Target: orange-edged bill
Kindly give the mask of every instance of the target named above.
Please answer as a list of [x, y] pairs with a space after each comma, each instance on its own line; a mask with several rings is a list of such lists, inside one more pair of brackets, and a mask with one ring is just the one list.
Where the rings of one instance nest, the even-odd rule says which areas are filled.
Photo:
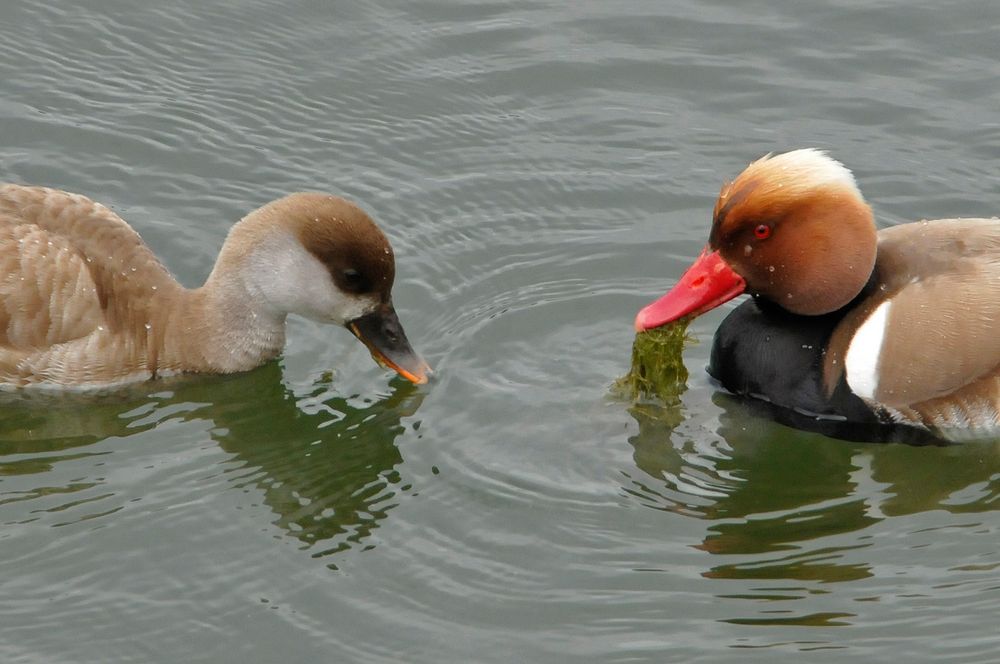
[[375, 361], [394, 370], [405, 378], [416, 384], [426, 383], [432, 372], [430, 367], [412, 348], [399, 321], [398, 317], [390, 302], [379, 306], [375, 311], [348, 322], [346, 326], [367, 347]]

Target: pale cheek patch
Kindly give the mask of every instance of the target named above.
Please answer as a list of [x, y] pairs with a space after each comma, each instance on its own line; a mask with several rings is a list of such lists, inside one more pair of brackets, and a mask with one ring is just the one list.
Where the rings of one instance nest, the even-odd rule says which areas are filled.
[[343, 300], [334, 307], [334, 313], [332, 322], [342, 324], [356, 319], [373, 312], [378, 306], [379, 302], [376, 298], [369, 296], [361, 296], [343, 295]]
[[860, 397], [867, 400], [873, 400], [879, 383], [878, 371], [880, 356], [884, 340], [890, 304], [887, 300], [873, 312], [858, 329], [851, 341], [845, 359], [846, 379], [851, 390]]
[[247, 273], [246, 281], [253, 284], [252, 291], [260, 296], [270, 310], [271, 315], [277, 315], [282, 321], [287, 314], [295, 314], [321, 323], [342, 324], [376, 310], [380, 300], [375, 295], [358, 295], [340, 290], [335, 283], [325, 265], [304, 249], [297, 239], [284, 234], [274, 234], [268, 243], [254, 252], [244, 267]]

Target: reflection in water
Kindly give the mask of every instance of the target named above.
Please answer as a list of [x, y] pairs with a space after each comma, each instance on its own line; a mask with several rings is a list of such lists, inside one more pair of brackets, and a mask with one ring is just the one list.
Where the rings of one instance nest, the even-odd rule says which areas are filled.
[[0, 490], [0, 506], [54, 494], [82, 493], [80, 499], [102, 479], [55, 483], [48, 474], [57, 464], [111, 452], [87, 450], [88, 446], [111, 437], [125, 437], [149, 430], [169, 420], [209, 420], [211, 437], [240, 464], [227, 463], [229, 480], [235, 487], [261, 490], [265, 504], [279, 516], [275, 523], [308, 547], [324, 544], [317, 557], [352, 547], [366, 538], [405, 488], [395, 468], [402, 460], [394, 441], [404, 429], [401, 419], [415, 413], [424, 395], [406, 381], [393, 380], [389, 395], [380, 400], [341, 397], [331, 393], [327, 385], [317, 384], [309, 395], [295, 395], [283, 385], [280, 365], [273, 362], [252, 372], [232, 376], [188, 377], [143, 384], [105, 395], [8, 394], [0, 405], [0, 477], [37, 474], [39, 479], [30, 489]]
[[310, 395], [296, 399], [280, 382], [280, 369], [273, 363], [270, 371], [255, 372], [254, 380], [232, 381], [224, 403], [213, 388], [211, 416], [218, 428], [212, 435], [222, 448], [244, 462], [232, 480], [238, 487], [255, 486], [264, 492], [264, 501], [279, 516], [277, 524], [308, 546], [334, 539], [314, 555], [319, 556], [340, 551], [364, 540], [394, 504], [397, 492], [407, 490], [394, 468], [403, 461], [393, 441], [405, 430], [400, 420], [416, 412], [424, 395], [408, 381], [393, 378], [391, 394], [379, 401], [331, 396], [326, 386], [318, 386]]
[[[636, 465], [646, 476], [634, 477], [627, 490], [647, 505], [708, 521], [707, 533], [697, 547], [723, 559], [702, 573], [705, 578], [758, 581], [762, 584], [723, 596], [762, 600], [787, 601], [825, 590], [811, 584], [851, 581], [872, 577], [872, 565], [862, 552], [872, 544], [865, 530], [882, 519], [931, 510], [944, 510], [957, 513], [991, 511], [1000, 508], [1000, 445], [990, 444], [938, 447], [843, 442], [755, 417], [751, 406], [726, 394], [716, 392], [714, 400], [722, 409], [717, 430], [719, 438], [713, 441], [701, 431], [686, 434], [683, 404], [635, 407], [632, 411], [640, 430], [631, 440]], [[844, 624], [849, 615], [783, 615], [733, 619], [743, 624]]]

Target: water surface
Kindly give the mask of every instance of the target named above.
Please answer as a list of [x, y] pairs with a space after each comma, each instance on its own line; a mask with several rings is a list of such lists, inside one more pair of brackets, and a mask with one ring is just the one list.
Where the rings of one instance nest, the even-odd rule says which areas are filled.
[[438, 381], [419, 389], [378, 369], [348, 333], [294, 319], [283, 359], [245, 375], [152, 382], [109, 396], [52, 399], [5, 396], [0, 405], [0, 651], [3, 662], [600, 662], [813, 659], [981, 661], [995, 657], [1000, 606], [1000, 446], [929, 447], [851, 443], [782, 427], [715, 389], [703, 371], [721, 310], [697, 319], [685, 358], [692, 377], [679, 405], [634, 405], [613, 398], [608, 385], [627, 368], [634, 312], [673, 283], [704, 243], [712, 204], [722, 182], [764, 152], [807, 146], [826, 148], [852, 168], [883, 226], [921, 218], [997, 214], [1000, 83], [993, 4], [829, 1], [813, 4], [380, 0], [368, 3], [243, 0], [138, 5], [122, 0], [83, 0], [71, 3], [9, 2], [0, 13], [0, 180], [55, 186], [91, 195], [130, 221], [186, 286], [202, 282], [231, 223], [265, 201], [302, 188], [332, 191], [359, 200], [386, 228], [399, 260], [395, 302], [412, 342], [438, 369]]

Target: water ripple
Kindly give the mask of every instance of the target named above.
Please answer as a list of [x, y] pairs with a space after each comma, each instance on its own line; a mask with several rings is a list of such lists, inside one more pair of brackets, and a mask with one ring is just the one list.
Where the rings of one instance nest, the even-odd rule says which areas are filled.
[[977, 11], [952, 8], [947, 27], [933, 2], [906, 6], [826, 2], [803, 11], [754, 3], [573, 3], [415, 0], [331, 5], [263, 0], [137, 6], [125, 0], [83, 0], [71, 4], [13, 3], [0, 24], [0, 120], [5, 128], [0, 179], [52, 185], [93, 195], [129, 219], [185, 285], [203, 281], [231, 223], [264, 201], [294, 190], [323, 189], [354, 197], [386, 227], [400, 264], [393, 298], [412, 341], [439, 371], [434, 385], [414, 389], [376, 367], [350, 334], [295, 320], [284, 359], [245, 376], [166, 383], [115, 397], [74, 403], [0, 403], [0, 515], [4, 589], [0, 656], [5, 662], [96, 661], [325, 661], [332, 652], [349, 661], [720, 661], [741, 654], [847, 649], [858, 659], [925, 658], [928, 649], [959, 661], [990, 659], [997, 643], [981, 619], [996, 613], [996, 532], [1000, 463], [996, 447], [922, 449], [854, 445], [785, 429], [717, 393], [702, 371], [721, 312], [696, 321], [691, 331], [704, 342], [685, 350], [692, 379], [676, 407], [622, 404], [607, 389], [627, 367], [634, 311], [670, 286], [704, 242], [712, 201], [723, 181], [760, 153], [801, 145], [828, 147], [855, 170], [883, 225], [926, 216], [988, 215], [999, 143], [993, 24]]

